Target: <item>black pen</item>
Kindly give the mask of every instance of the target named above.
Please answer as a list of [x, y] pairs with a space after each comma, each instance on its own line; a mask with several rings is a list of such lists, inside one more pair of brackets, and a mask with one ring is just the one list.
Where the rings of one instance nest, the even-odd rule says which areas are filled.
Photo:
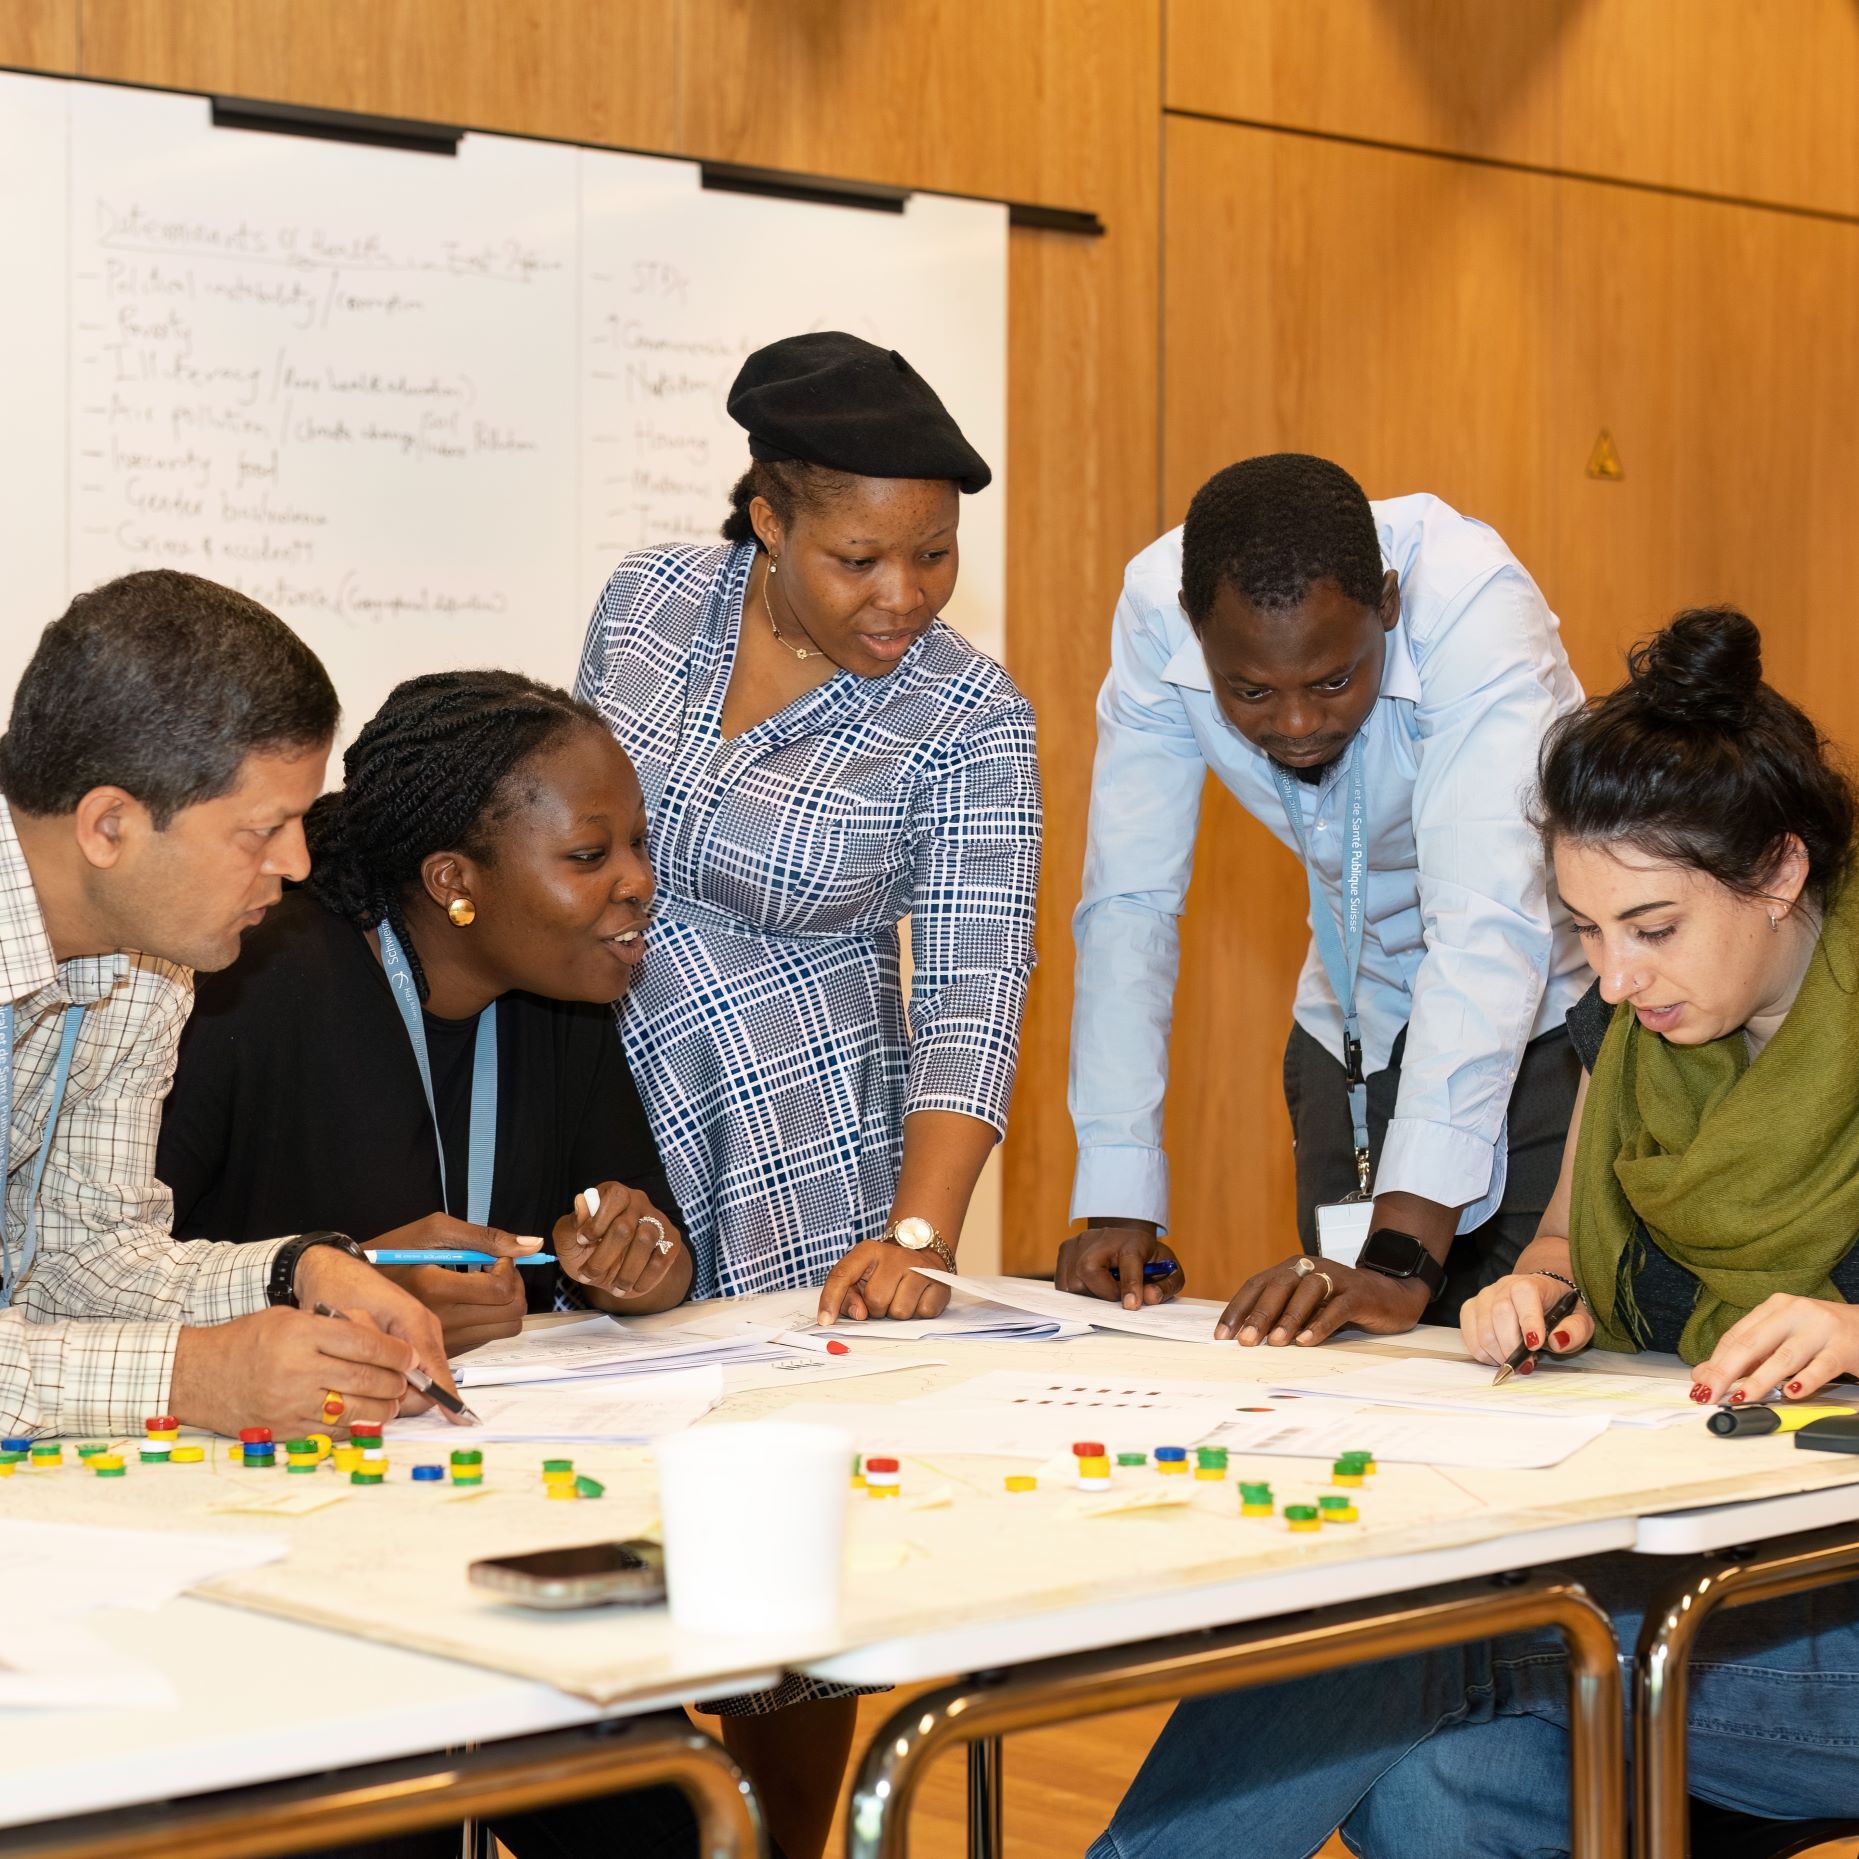
[[[1553, 1333], [1556, 1326], [1568, 1318], [1578, 1306], [1581, 1294], [1571, 1288], [1565, 1292], [1546, 1313], [1544, 1319], [1544, 1332], [1545, 1342]], [[1521, 1343], [1499, 1370], [1491, 1386], [1500, 1385], [1527, 1362], [1533, 1364], [1539, 1351]]]
[[[447, 1410], [475, 1424], [482, 1424], [481, 1420], [456, 1396], [435, 1383], [429, 1375], [417, 1365], [404, 1372], [405, 1378], [415, 1390]], [[339, 1320], [349, 1321], [347, 1314], [319, 1302], [314, 1305], [314, 1314]]]

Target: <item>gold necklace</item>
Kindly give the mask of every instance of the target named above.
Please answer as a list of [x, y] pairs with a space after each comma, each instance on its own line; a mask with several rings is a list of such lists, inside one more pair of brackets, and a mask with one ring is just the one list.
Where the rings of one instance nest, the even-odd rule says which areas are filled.
[[818, 649], [811, 649], [793, 646], [782, 634], [773, 615], [768, 593], [768, 582], [776, 570], [771, 557], [761, 592], [765, 612], [776, 642], [800, 661], [823, 655]]

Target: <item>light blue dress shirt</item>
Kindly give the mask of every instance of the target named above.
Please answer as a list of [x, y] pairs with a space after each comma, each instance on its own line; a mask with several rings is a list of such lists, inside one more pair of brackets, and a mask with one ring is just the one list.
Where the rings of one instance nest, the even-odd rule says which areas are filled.
[[[1401, 619], [1389, 635], [1381, 692], [1364, 727], [1370, 836], [1366, 931], [1357, 986], [1366, 1071], [1382, 1070], [1403, 1027], [1408, 1031], [1396, 1108], [1375, 1161], [1375, 1192], [1403, 1191], [1464, 1208], [1458, 1230], [1469, 1231], [1496, 1210], [1506, 1181], [1506, 1111], [1525, 1044], [1560, 1024], [1586, 984], [1587, 966], [1526, 811], [1546, 728], [1582, 699], [1545, 598], [1496, 533], [1427, 494], [1372, 503], [1385, 563], [1401, 580]], [[1077, 959], [1069, 1097], [1079, 1148], [1071, 1216], [1168, 1220], [1168, 1168], [1161, 1138], [1173, 996], [1203, 785], [1209, 770], [1289, 848], [1294, 844], [1267, 758], [1229, 724], [1216, 702], [1198, 641], [1180, 606], [1181, 532], [1173, 530], [1131, 561], [1114, 619], [1111, 670], [1102, 688], [1082, 901], [1074, 919]], [[1340, 910], [1343, 760], [1299, 792], [1323, 893]], [[1293, 1013], [1298, 1023], [1341, 1060], [1343, 1014], [1313, 945], [1301, 971]], [[1243, 922], [1232, 937], [1231, 960], [1246, 960]]]

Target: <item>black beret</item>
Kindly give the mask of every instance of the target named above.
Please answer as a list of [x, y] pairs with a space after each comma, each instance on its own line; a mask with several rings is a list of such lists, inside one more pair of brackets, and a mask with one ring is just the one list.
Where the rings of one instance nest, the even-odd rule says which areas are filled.
[[823, 331], [786, 338], [755, 351], [744, 362], [728, 395], [728, 413], [748, 431], [751, 456], [769, 462], [806, 462], [868, 477], [954, 480], [963, 492], [978, 492], [991, 482], [991, 469], [967, 441], [931, 387], [901, 355], [842, 332]]

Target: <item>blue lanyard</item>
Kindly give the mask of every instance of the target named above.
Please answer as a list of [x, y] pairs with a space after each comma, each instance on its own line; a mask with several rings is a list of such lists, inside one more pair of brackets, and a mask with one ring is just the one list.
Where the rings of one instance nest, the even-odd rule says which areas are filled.
[[1367, 870], [1366, 757], [1359, 737], [1348, 753], [1345, 840], [1342, 859], [1342, 927], [1322, 890], [1306, 836], [1299, 782], [1291, 772], [1275, 762], [1270, 768], [1307, 875], [1311, 923], [1319, 954], [1344, 1016], [1344, 1068], [1353, 1133], [1360, 1199], [1369, 1197], [1372, 1175], [1367, 1118], [1367, 1096], [1356, 985], [1365, 930], [1365, 895]]
[[[496, 1005], [494, 1001], [480, 1014], [474, 1047], [467, 1158], [467, 1221], [480, 1226], [488, 1225], [495, 1164], [498, 1086]], [[382, 964], [413, 1049], [434, 1130], [443, 1198], [450, 1211], [443, 1138], [439, 1128], [418, 987], [404, 953], [389, 923], [384, 918], [378, 928]]]
[[9, 1305], [16, 1285], [28, 1274], [36, 1255], [39, 1192], [69, 1080], [84, 1008], [73, 1003], [64, 1013], [48, 1112], [31, 1175], [27, 1214], [17, 1267], [5, 1221], [4, 1186], [10, 1174], [10, 1146], [13, 1099], [13, 1057], [15, 1015], [12, 1003], [0, 1008], [0, 1041], [5, 1047], [5, 1065], [0, 1070], [0, 1272], [0, 1308]]

